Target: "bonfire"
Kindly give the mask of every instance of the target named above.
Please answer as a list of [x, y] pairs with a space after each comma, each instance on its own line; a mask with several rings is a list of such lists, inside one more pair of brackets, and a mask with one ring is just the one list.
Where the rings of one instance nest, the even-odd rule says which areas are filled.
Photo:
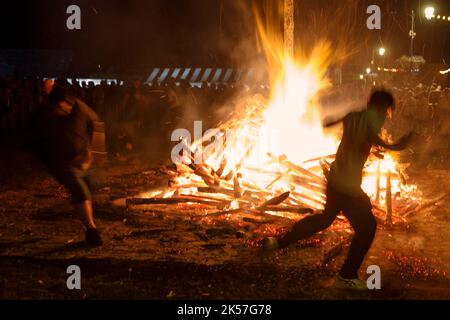
[[[195, 141], [191, 142], [182, 136], [172, 156], [173, 163], [160, 170], [170, 178], [167, 187], [142, 194], [137, 197], [127, 199], [127, 206], [143, 206], [148, 210], [171, 206], [176, 210], [181, 210], [205, 221], [212, 222], [216, 219], [252, 222], [258, 224], [285, 226], [307, 214], [318, 214], [323, 208], [326, 200], [325, 191], [327, 176], [338, 146], [340, 137], [339, 131], [325, 132], [322, 125], [319, 102], [321, 93], [331, 86], [326, 74], [330, 59], [331, 48], [327, 42], [319, 42], [307, 57], [298, 58], [286, 51], [282, 43], [267, 33], [261, 20], [257, 19], [260, 36], [271, 70], [271, 93], [269, 99], [256, 95], [246, 98], [227, 120], [218, 124], [216, 130], [211, 130]], [[404, 222], [409, 212], [420, 204], [420, 193], [414, 185], [409, 185], [404, 165], [399, 164], [392, 155], [380, 149], [373, 149], [364, 169], [362, 188], [370, 196], [377, 219], [389, 225]]]

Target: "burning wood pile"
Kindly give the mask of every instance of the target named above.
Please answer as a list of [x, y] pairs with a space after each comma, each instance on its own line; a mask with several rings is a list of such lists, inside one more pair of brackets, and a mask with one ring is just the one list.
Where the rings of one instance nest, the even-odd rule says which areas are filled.
[[[339, 134], [329, 135], [325, 134], [322, 127], [319, 100], [321, 91], [331, 87], [329, 80], [326, 76], [333, 52], [329, 42], [319, 41], [307, 55], [294, 57], [293, 52], [285, 48], [283, 38], [273, 32], [270, 23], [264, 23], [262, 17], [255, 14], [262, 47], [267, 57], [271, 86], [269, 101], [259, 94], [240, 100], [241, 104], [230, 116], [226, 122], [219, 124], [217, 129], [204, 131], [191, 142], [187, 130], [173, 133], [171, 139], [181, 139], [172, 152], [172, 164], [161, 171], [170, 178], [167, 188], [144, 194], [127, 200], [127, 206], [145, 206], [146, 210], [168, 210], [172, 208], [205, 220], [250, 221], [257, 224], [286, 225], [306, 214], [319, 212], [325, 204], [325, 188], [327, 176], [339, 142], [336, 138]], [[403, 170], [388, 154], [382, 155], [379, 150], [374, 150], [365, 168], [365, 175], [362, 187], [372, 198], [375, 212], [381, 220], [393, 223], [403, 220], [405, 215], [417, 205], [419, 197], [415, 186], [408, 185]]]
[[[320, 212], [326, 201], [325, 192], [326, 178], [335, 154], [326, 153], [300, 162], [291, 161], [288, 156], [282, 153], [275, 154], [273, 146], [262, 141], [267, 140], [262, 133], [266, 129], [267, 103], [261, 96], [256, 95], [246, 100], [243, 108], [233, 114], [227, 122], [220, 124], [218, 129], [206, 134], [200, 139], [191, 143], [181, 136], [176, 153], [176, 163], [160, 170], [168, 176], [168, 185], [166, 189], [146, 193], [134, 198], [127, 199], [127, 206], [143, 207], [147, 210], [171, 208], [188, 212], [196, 218], [203, 219], [221, 219], [269, 224], [287, 225], [292, 220], [298, 220], [303, 214]], [[376, 216], [389, 224], [403, 222], [409, 212], [419, 205], [420, 196], [414, 185], [407, 184], [403, 168], [395, 162], [389, 154], [384, 154], [379, 150], [373, 150], [364, 170], [363, 188], [371, 198]], [[297, 141], [292, 140], [292, 147], [297, 149]], [[333, 144], [336, 151], [338, 143], [334, 138]]]

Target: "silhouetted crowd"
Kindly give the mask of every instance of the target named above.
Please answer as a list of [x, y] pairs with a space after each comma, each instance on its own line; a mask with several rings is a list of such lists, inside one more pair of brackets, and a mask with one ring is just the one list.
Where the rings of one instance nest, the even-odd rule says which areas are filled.
[[[194, 120], [202, 120], [204, 129], [215, 125], [220, 119], [217, 110], [232, 101], [234, 97], [246, 92], [249, 94], [260, 93], [268, 98], [269, 88], [258, 84], [253, 87], [233, 84], [213, 84], [193, 85], [186, 81], [169, 81], [152, 85], [144, 84], [139, 80], [127, 82], [117, 81], [103, 81], [97, 85], [92, 82], [70, 82], [64, 79], [57, 81], [58, 85], [64, 86], [75, 96], [82, 100], [95, 110], [105, 124], [106, 142], [108, 153], [120, 159], [126, 158], [126, 155], [140, 150], [146, 151], [154, 147], [158, 141], [170, 142], [170, 133], [177, 128], [186, 128], [191, 131]], [[16, 132], [26, 128], [33, 114], [42, 104], [45, 98], [43, 79], [31, 78], [5, 77], [0, 79], [0, 130]], [[420, 121], [434, 121], [439, 125], [440, 117], [435, 118], [440, 109], [444, 113], [450, 111], [450, 90], [436, 85], [430, 86], [419, 84], [392, 84], [391, 88], [397, 101], [397, 112], [405, 122], [420, 124]], [[363, 87], [359, 85], [351, 90], [357, 95], [366, 96]], [[418, 131], [422, 130], [420, 125], [416, 125]]]
[[[186, 81], [171, 81], [152, 85], [144, 84], [139, 80], [135, 80], [128, 83], [120, 81], [103, 81], [97, 85], [93, 82], [85, 82], [69, 81], [62, 79], [55, 82], [93, 108], [105, 124], [106, 142], [108, 151], [120, 159], [126, 154], [141, 150], [147, 150], [154, 146], [155, 140], [151, 137], [167, 137], [166, 141], [170, 141], [170, 133], [176, 128], [186, 128], [190, 130], [194, 120], [202, 120], [205, 128], [216, 123], [216, 109], [221, 107], [235, 95], [244, 91], [255, 91], [254, 88], [223, 84], [214, 84], [192, 85]], [[35, 113], [45, 100], [44, 79], [29, 78], [5, 77], [0, 79], [0, 130], [17, 132], [27, 127], [31, 117]]]

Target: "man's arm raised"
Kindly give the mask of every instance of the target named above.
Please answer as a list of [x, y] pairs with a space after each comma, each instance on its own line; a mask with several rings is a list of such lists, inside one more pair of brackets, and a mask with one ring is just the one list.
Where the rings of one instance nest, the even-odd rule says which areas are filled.
[[331, 119], [331, 117], [329, 117], [325, 118], [322, 122], [322, 126], [326, 128], [332, 127], [332, 126], [336, 125], [344, 120], [345, 116], [344, 117], [336, 119]]

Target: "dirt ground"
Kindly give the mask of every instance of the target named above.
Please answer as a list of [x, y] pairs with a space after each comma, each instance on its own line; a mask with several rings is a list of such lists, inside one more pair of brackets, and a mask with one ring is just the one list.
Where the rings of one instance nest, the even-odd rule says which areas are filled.
[[[81, 224], [73, 213], [65, 190], [46, 174], [45, 169], [30, 157], [14, 150], [4, 150], [1, 155], [0, 188], [0, 299], [450, 299], [450, 195], [434, 202], [408, 217], [408, 223], [391, 227], [380, 225], [375, 240], [362, 269], [362, 277], [368, 265], [380, 265], [382, 275], [382, 289], [363, 293], [352, 293], [333, 288], [331, 282], [345, 256], [346, 247], [339, 247], [343, 237], [352, 236], [328, 230], [293, 247], [271, 255], [263, 254], [255, 239], [248, 238], [249, 229], [235, 230], [225, 223], [207, 224], [186, 213], [182, 204], [177, 211], [127, 209], [113, 201], [140, 193], [167, 183], [159, 172], [164, 157], [157, 153], [148, 155], [141, 160], [125, 164], [110, 164], [105, 167], [93, 169], [95, 213], [105, 244], [99, 248], [88, 248], [83, 244], [84, 236]], [[450, 194], [450, 170], [421, 168], [410, 171], [411, 182], [416, 183], [427, 200]], [[71, 290], [66, 289], [66, 268], [73, 264], [80, 266], [82, 274], [82, 290]]]

